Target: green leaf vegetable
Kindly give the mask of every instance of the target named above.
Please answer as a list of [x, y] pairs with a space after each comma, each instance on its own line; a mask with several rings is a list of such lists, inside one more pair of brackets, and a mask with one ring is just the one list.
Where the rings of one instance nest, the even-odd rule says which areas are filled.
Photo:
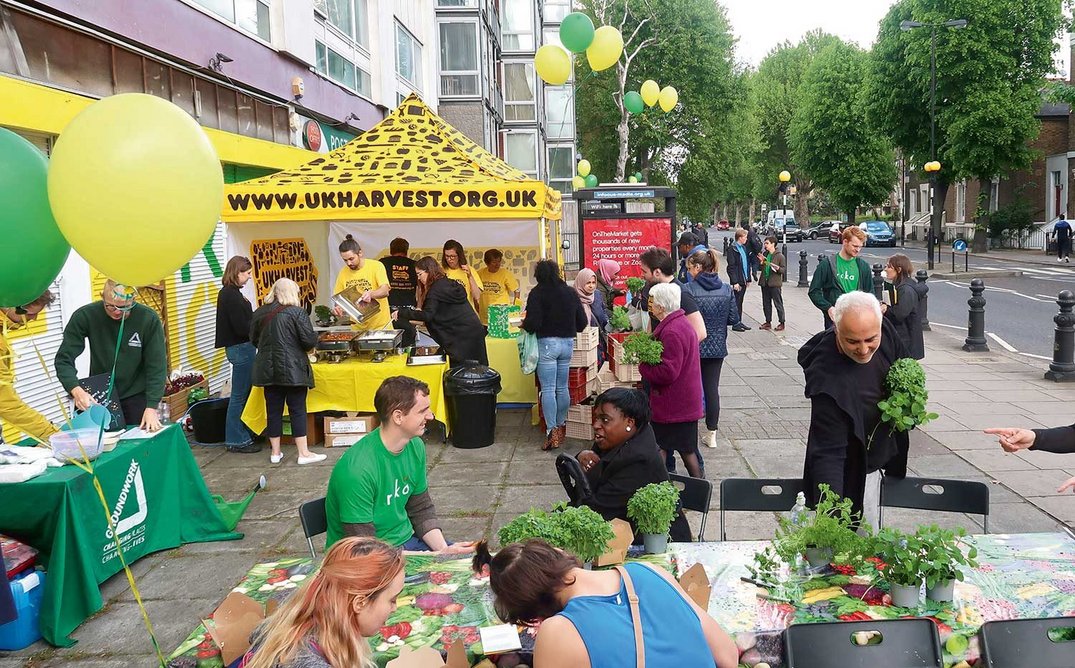
[[635, 492], [628, 501], [627, 510], [628, 518], [633, 520], [638, 531], [644, 534], [666, 535], [676, 516], [680, 493], [678, 489], [670, 482], [665, 482], [647, 484]]
[[615, 306], [612, 311], [609, 322], [613, 332], [623, 332], [631, 330], [631, 324], [626, 307], [622, 306]]
[[924, 549], [923, 542], [918, 535], [906, 533], [894, 528], [884, 528], [877, 535], [874, 544], [874, 550], [877, 554], [887, 565], [884, 572], [886, 579], [892, 584], [907, 586], [914, 586], [920, 584], [922, 580], [922, 561]]
[[792, 517], [780, 517], [773, 547], [778, 555], [788, 564], [794, 564], [797, 556], [801, 555], [807, 548], [831, 549], [834, 555], [846, 555], [846, 560], [855, 560], [870, 556], [869, 541], [854, 530], [860, 519], [858, 514], [853, 512], [851, 500], [842, 497], [831, 490], [828, 485], [822, 484], [819, 488], [821, 496], [812, 514], [805, 511]]
[[623, 360], [625, 364], [646, 364], [655, 365], [660, 364], [663, 351], [663, 344], [647, 332], [636, 332], [625, 339], [623, 346], [624, 351]]
[[333, 324], [338, 320], [330, 308], [324, 305], [316, 305], [314, 308], [314, 313], [316, 318], [319, 323], [326, 323]]
[[538, 537], [550, 544], [575, 554], [583, 563], [594, 560], [605, 552], [608, 543], [614, 536], [611, 525], [589, 507], [576, 508], [559, 505], [550, 512], [534, 509], [517, 517], [499, 530], [498, 537], [502, 546]]
[[636, 277], [631, 277], [626, 279], [626, 285], [632, 294], [639, 294], [643, 290], [645, 283], [643, 279]]
[[921, 572], [926, 581], [927, 587], [932, 588], [947, 580], [956, 580], [963, 581], [964, 577], [961, 567], [977, 568], [977, 549], [969, 545], [965, 554], [961, 546], [966, 533], [964, 529], [950, 530], [942, 529], [935, 525], [919, 527], [916, 533], [922, 544]]
[[928, 393], [925, 386], [925, 374], [920, 364], [912, 358], [902, 358], [892, 364], [886, 377], [885, 386], [887, 393], [886, 398], [878, 403], [881, 414], [881, 420], [874, 428], [867, 442], [867, 450], [871, 446], [878, 427], [887, 423], [891, 432], [904, 432], [938, 418], [938, 414], [927, 411]]

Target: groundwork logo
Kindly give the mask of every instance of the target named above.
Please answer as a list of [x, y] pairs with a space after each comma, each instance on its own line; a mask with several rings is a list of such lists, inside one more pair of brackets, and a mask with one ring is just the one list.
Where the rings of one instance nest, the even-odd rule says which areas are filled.
[[[102, 563], [106, 563], [117, 556], [116, 543], [113, 536], [118, 535], [120, 543], [125, 551], [145, 541], [145, 528], [144, 523], [148, 515], [148, 507], [144, 483], [139, 464], [136, 460], [132, 460], [110, 519], [115, 532], [110, 528], [106, 528], [105, 535], [107, 542], [103, 547]], [[128, 513], [133, 509], [134, 513]]]

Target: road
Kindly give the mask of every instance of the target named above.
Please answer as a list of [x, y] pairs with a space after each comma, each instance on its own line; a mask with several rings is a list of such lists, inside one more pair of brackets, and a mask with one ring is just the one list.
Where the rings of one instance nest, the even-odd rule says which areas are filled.
[[[1024, 271], [1023, 277], [986, 278], [986, 329], [990, 346], [1051, 361], [1054, 329], [1053, 317], [1059, 312], [1055, 297], [1062, 290], [1075, 290], [1075, 265], [1054, 266], [971, 258], [971, 269], [991, 271]], [[930, 279], [929, 284], [929, 319], [932, 326], [949, 328], [955, 333], [966, 333], [970, 279]], [[896, 253], [906, 254], [917, 269], [926, 268], [926, 249], [916, 247], [896, 248], [868, 247], [859, 255], [871, 264], [885, 264], [890, 256]], [[806, 250], [808, 254], [808, 276], [812, 276], [818, 253], [831, 254], [839, 251], [839, 246], [819, 240], [788, 244], [789, 254], [793, 256], [791, 276], [797, 277], [799, 250]], [[942, 253], [941, 262], [936, 265], [936, 272], [950, 272], [950, 253]], [[723, 248], [723, 237], [731, 233], [710, 231], [711, 243], [718, 248]], [[961, 268], [957, 258], [957, 269]]]

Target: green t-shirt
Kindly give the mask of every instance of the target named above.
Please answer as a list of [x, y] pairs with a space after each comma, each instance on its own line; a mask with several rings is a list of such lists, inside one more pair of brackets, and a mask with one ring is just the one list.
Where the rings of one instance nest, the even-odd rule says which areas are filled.
[[393, 454], [383, 445], [379, 427], [352, 446], [335, 465], [329, 480], [326, 498], [327, 536], [326, 549], [344, 536], [343, 523], [373, 523], [377, 538], [395, 546], [402, 545], [414, 535], [414, 530], [406, 510], [406, 505], [411, 496], [427, 491], [425, 444], [420, 438], [413, 438], [399, 454]]
[[840, 254], [836, 254], [836, 267], [837, 271], [836, 278], [845, 293], [847, 293], [858, 290], [859, 282], [859, 267], [856, 257], [846, 261]]

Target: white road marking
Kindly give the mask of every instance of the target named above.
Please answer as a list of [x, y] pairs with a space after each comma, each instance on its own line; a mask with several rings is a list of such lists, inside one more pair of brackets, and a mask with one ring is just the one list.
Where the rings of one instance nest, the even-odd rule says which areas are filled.
[[934, 321], [930, 321], [930, 326], [939, 326], [959, 330], [965, 330], [965, 327], [961, 326], [956, 326], [940, 323]]
[[1008, 351], [1014, 353], [1018, 353], [1019, 351], [1008, 343], [1003, 339], [995, 334], [991, 332], [987, 332], [987, 335], [998, 343]]
[[1051, 362], [1052, 358], [1044, 356], [1024, 352], [1020, 352], [1019, 354], [1025, 356], [1037, 359], [1049, 361]]

